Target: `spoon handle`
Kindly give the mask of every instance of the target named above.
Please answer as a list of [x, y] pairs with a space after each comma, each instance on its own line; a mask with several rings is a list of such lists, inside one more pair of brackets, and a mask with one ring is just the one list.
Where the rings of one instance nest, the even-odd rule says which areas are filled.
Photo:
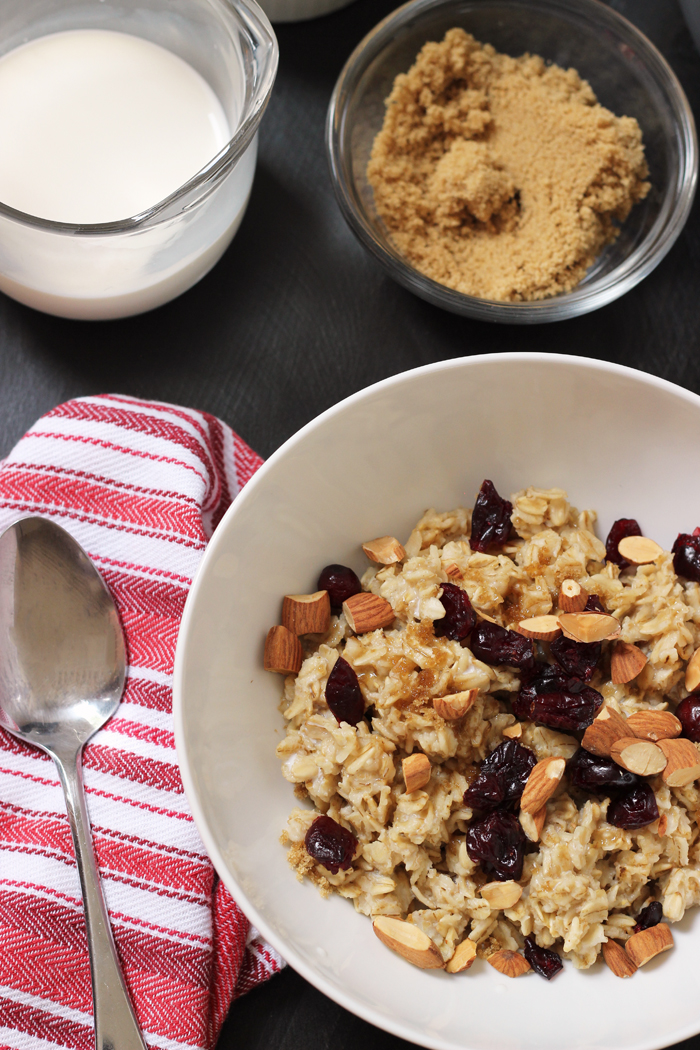
[[91, 970], [96, 1044], [96, 1050], [146, 1050], [146, 1045], [141, 1034], [124, 981], [113, 937], [96, 862], [86, 805], [82, 774], [82, 744], [78, 749], [54, 750], [50, 752], [57, 766], [65, 797], [83, 896]]

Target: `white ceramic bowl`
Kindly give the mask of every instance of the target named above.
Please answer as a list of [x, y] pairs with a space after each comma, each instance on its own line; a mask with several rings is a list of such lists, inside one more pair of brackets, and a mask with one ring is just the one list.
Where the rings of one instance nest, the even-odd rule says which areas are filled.
[[303, 21], [333, 12], [348, 5], [352, 0], [259, 0], [261, 6], [271, 21], [275, 23]]
[[696, 484], [700, 443], [700, 398], [662, 380], [614, 365], [558, 355], [504, 354], [449, 361], [402, 374], [354, 395], [310, 423], [276, 452], [244, 490], [221, 523], [207, 551], [185, 609], [176, 658], [175, 705], [177, 747], [187, 794], [199, 829], [218, 872], [247, 915], [296, 970], [337, 1002], [377, 1025], [424, 1046], [454, 1050], [653, 1050], [700, 1032], [700, 918], [694, 911], [673, 928], [677, 947], [625, 982], [601, 965], [582, 973], [569, 964], [551, 985], [537, 977], [512, 982], [482, 964], [463, 976], [417, 970], [382, 946], [368, 921], [338, 896], [324, 902], [312, 885], [297, 883], [278, 838], [295, 799], [273, 752], [284, 731], [278, 705], [282, 679], [262, 671], [262, 642], [269, 626], [279, 621], [282, 594], [314, 590], [319, 569], [331, 561], [364, 567], [359, 541], [388, 532], [404, 538], [426, 506], [470, 505], [485, 476], [505, 495], [527, 485], [565, 486], [576, 506], [598, 508], [603, 538], [615, 517], [637, 517], [647, 535], [669, 548], [678, 532], [700, 525], [700, 485]]

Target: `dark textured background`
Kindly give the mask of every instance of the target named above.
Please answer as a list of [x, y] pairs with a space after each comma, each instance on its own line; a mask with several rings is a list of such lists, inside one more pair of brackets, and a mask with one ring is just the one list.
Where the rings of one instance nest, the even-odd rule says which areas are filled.
[[[700, 393], [700, 214], [697, 204], [681, 237], [657, 270], [627, 296], [594, 314], [559, 324], [525, 327], [495, 326], [454, 317], [424, 303], [392, 283], [354, 240], [335, 205], [324, 155], [323, 131], [326, 108], [336, 78], [348, 54], [367, 31], [396, 5], [395, 0], [357, 0], [342, 12], [312, 22], [278, 28], [281, 56], [278, 80], [261, 132], [259, 165], [249, 209], [232, 246], [213, 272], [185, 296], [153, 313], [125, 321], [93, 324], [44, 317], [0, 295], [0, 456], [5, 454], [35, 419], [62, 399], [109, 390], [182, 403], [215, 413], [229, 423], [262, 455], [268, 455], [300, 426], [343, 397], [379, 379], [422, 364], [463, 355], [521, 349], [573, 353], [636, 366]], [[347, 1014], [289, 969], [233, 1006], [217, 1050], [395, 1050], [409, 1045]], [[614, 0], [612, 6], [632, 20], [653, 40], [673, 66], [696, 114], [700, 103], [700, 61], [675, 0]], [[682, 1045], [700, 1050], [700, 1037]]]

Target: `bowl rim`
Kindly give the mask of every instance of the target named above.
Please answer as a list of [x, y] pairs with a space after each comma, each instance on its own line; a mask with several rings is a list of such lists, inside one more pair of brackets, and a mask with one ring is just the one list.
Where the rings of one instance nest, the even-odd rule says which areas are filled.
[[[506, 0], [511, 4], [588, 18], [594, 15], [600, 24], [630, 39], [669, 101], [674, 114], [679, 142], [679, 168], [675, 182], [676, 201], [672, 210], [663, 206], [652, 227], [630, 255], [600, 281], [547, 299], [513, 303], [470, 296], [447, 287], [421, 273], [408, 263], [388, 239], [380, 241], [357, 201], [354, 180], [346, 181], [344, 174], [344, 141], [350, 81], [376, 58], [404, 25], [413, 22], [451, 0], [409, 0], [378, 23], [356, 46], [341, 71], [331, 96], [326, 119], [326, 152], [335, 196], [344, 218], [355, 235], [393, 279], [418, 296], [451, 312], [502, 323], [544, 323], [574, 317], [606, 305], [633, 288], [660, 263], [680, 235], [694, 201], [698, 175], [698, 140], [694, 116], [684, 91], [674, 71], [655, 45], [631, 22], [601, 0]], [[470, 0], [475, 7], [489, 0]]]
[[[197, 569], [186, 600], [178, 635], [173, 674], [173, 714], [176, 751], [184, 788], [194, 822], [208, 855], [221, 879], [250, 922], [288, 963], [319, 991], [346, 1009], [377, 1027], [415, 1044], [416, 1032], [404, 1026], [400, 1019], [387, 1018], [368, 1006], [358, 1007], [351, 996], [327, 980], [322, 972], [316, 970], [273, 930], [232, 874], [210, 830], [196, 790], [184, 725], [184, 666], [189, 635], [203, 581], [221, 546], [231, 521], [272, 469], [308, 435], [355, 404], [377, 393], [412, 379], [441, 371], [470, 369], [498, 359], [504, 363], [528, 361], [553, 363], [557, 367], [571, 367], [623, 376], [681, 398], [700, 410], [700, 396], [665, 379], [632, 367], [581, 356], [537, 351], [509, 351], [504, 353], [483, 354], [435, 362], [395, 374], [351, 394], [315, 417], [287, 439], [262, 465], [229, 506], [207, 546]], [[697, 1020], [674, 1033], [666, 1046], [689, 1038], [700, 1032], [700, 1011]], [[421, 1035], [419, 1045], [435, 1050], [454, 1050], [455, 1043]], [[635, 1044], [634, 1050], [659, 1050], [659, 1042], [652, 1038]]]

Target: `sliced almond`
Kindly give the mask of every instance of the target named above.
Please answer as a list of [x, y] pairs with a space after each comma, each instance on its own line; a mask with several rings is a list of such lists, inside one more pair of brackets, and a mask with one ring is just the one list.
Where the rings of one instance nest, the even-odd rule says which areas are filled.
[[417, 926], [404, 920], [389, 916], [377, 916], [373, 922], [374, 932], [383, 943], [392, 950], [417, 967], [425, 969], [432, 969], [443, 968], [444, 964], [440, 952], [428, 936]]
[[501, 949], [488, 956], [487, 962], [505, 976], [513, 978], [520, 976], [526, 973], [531, 969], [530, 965], [524, 957], [518, 952], [507, 949]]
[[695, 651], [687, 665], [685, 675], [685, 687], [691, 694], [700, 688], [700, 648]]
[[647, 663], [647, 656], [634, 645], [618, 640], [613, 647], [611, 661], [611, 676], [613, 684], [625, 684], [633, 680], [641, 671]]
[[585, 732], [582, 741], [582, 745], [585, 749], [598, 756], [609, 757], [614, 743], [619, 740], [630, 736], [630, 731], [627, 727], [626, 719], [611, 707], [605, 705]]
[[588, 592], [576, 581], [571, 579], [567, 579], [562, 582], [559, 593], [558, 600], [559, 607], [563, 612], [574, 613], [584, 610], [588, 597]]
[[473, 689], [441, 697], [433, 698], [432, 704], [434, 709], [438, 715], [447, 721], [456, 721], [465, 715], [472, 707], [478, 695], [478, 689]]
[[618, 552], [625, 559], [635, 565], [647, 564], [656, 561], [663, 553], [663, 549], [655, 541], [643, 536], [626, 536], [618, 543]]
[[521, 809], [532, 814], [537, 813], [546, 803], [556, 790], [564, 773], [565, 763], [564, 758], [550, 757], [539, 761], [532, 770], [526, 783], [521, 799]]
[[522, 893], [522, 887], [516, 882], [512, 880], [500, 882], [497, 881], [485, 884], [481, 889], [481, 896], [488, 902], [492, 909], [497, 910], [502, 910], [513, 907], [521, 897]]
[[360, 592], [347, 599], [342, 606], [347, 621], [353, 631], [357, 634], [361, 634], [381, 628], [388, 627], [393, 624], [395, 617], [391, 604], [381, 596], [368, 592]]
[[464, 972], [470, 968], [477, 957], [476, 946], [475, 942], [467, 938], [458, 945], [452, 957], [445, 967], [446, 971], [450, 973]]
[[274, 626], [269, 631], [266, 638], [264, 650], [264, 666], [266, 670], [287, 675], [299, 673], [303, 659], [303, 651], [297, 635], [283, 626]]
[[674, 943], [671, 932], [667, 924], [660, 923], [656, 925], [633, 935], [626, 941], [625, 950], [635, 965], [640, 967], [662, 952], [672, 948]]
[[447, 576], [451, 579], [456, 579], [458, 580], [463, 578], [463, 574], [459, 566], [454, 563], [449, 563], [444, 569]]
[[700, 755], [691, 741], [686, 739], [661, 739], [658, 744], [667, 759], [667, 764], [662, 775], [664, 781], [671, 787], [683, 787], [700, 777]]
[[282, 615], [282, 622], [285, 627], [297, 635], [303, 635], [315, 633], [324, 633], [328, 630], [330, 623], [331, 610], [329, 594], [325, 589], [312, 594], [302, 595], [286, 595], [283, 600]]
[[619, 622], [612, 616], [606, 613], [586, 612], [559, 614], [558, 621], [565, 636], [571, 640], [588, 643], [596, 642], [615, 637], [620, 634], [621, 628]]
[[362, 544], [362, 549], [370, 560], [376, 563], [386, 565], [393, 564], [406, 558], [406, 552], [404, 548], [395, 537], [389, 536], [382, 536]]
[[426, 755], [417, 751], [402, 760], [402, 766], [406, 789], [406, 793], [410, 793], [420, 789], [427, 785], [430, 780], [431, 772], [431, 765], [430, 761]]
[[522, 809], [519, 814], [519, 820], [525, 834], [529, 841], [534, 842], [539, 841], [546, 818], [547, 812], [547, 808], [545, 804], [536, 813], [532, 814]]
[[523, 620], [518, 623], [516, 630], [522, 635], [531, 639], [546, 641], [552, 641], [562, 632], [556, 615], [544, 615]]
[[667, 758], [658, 744], [645, 740], [641, 740], [635, 737], [627, 737], [618, 740], [612, 745], [610, 755], [616, 763], [629, 771], [642, 776], [649, 776], [658, 774], [664, 769], [667, 763]]
[[660, 711], [649, 710], [636, 712], [628, 718], [627, 725], [630, 731], [637, 737], [655, 742], [665, 739], [671, 739], [680, 736], [682, 730], [682, 726], [678, 718], [669, 711]]
[[519, 722], [516, 723], [503, 729], [501, 734], [508, 739], [519, 739], [522, 735], [522, 724]]
[[602, 945], [603, 956], [606, 963], [612, 972], [617, 976], [621, 978], [626, 978], [632, 976], [636, 971], [638, 967], [622, 946], [617, 941], [609, 940]]

